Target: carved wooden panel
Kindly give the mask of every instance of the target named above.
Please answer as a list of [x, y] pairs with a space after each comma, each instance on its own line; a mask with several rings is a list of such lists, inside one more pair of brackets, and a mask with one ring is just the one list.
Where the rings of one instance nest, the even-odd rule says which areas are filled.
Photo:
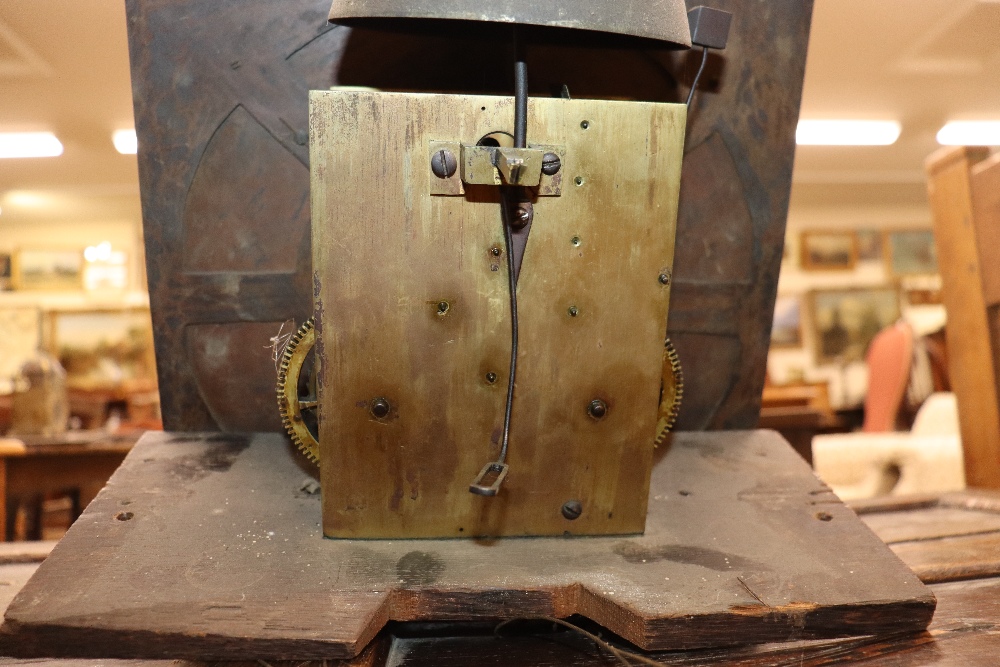
[[[307, 91], [337, 84], [370, 86], [388, 90], [511, 94], [509, 57], [502, 45], [510, 30], [454, 23], [433, 35], [424, 30], [383, 32], [327, 26], [328, 0], [214, 2], [210, 0], [128, 0], [129, 31], [149, 280], [165, 425], [172, 429], [275, 430], [277, 422], [262, 412], [274, 395], [256, 397], [275, 379], [267, 341], [281, 321], [306, 319], [312, 310], [308, 213]], [[681, 410], [679, 429], [753, 427], [757, 419], [789, 196], [794, 143], [812, 4], [811, 0], [715, 0], [711, 5], [734, 12], [733, 30], [725, 53], [712, 53], [689, 116], [669, 329], [686, 370], [685, 405]], [[600, 43], [594, 34], [568, 32], [555, 44], [540, 46], [551, 35], [529, 32], [528, 60], [532, 96], [551, 96], [566, 86], [574, 97], [680, 101], [686, 94], [701, 52], [675, 52]], [[477, 53], [476, 58], [456, 58], [455, 53]], [[227, 344], [213, 344], [204, 336], [216, 336]], [[498, 48], [483, 50], [484, 38]]]

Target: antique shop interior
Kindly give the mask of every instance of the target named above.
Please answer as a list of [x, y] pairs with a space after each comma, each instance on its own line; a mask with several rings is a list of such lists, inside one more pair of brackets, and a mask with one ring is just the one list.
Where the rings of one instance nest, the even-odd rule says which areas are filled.
[[[843, 499], [962, 490], [967, 480], [948, 348], [974, 332], [944, 333], [949, 320], [939, 266], [949, 261], [934, 230], [934, 212], [928, 198], [929, 158], [944, 146], [999, 144], [1000, 129], [975, 123], [995, 118], [998, 102], [994, 79], [1000, 51], [993, 28], [1000, 22], [1000, 4], [968, 0], [913, 3], [818, 0], [813, 15], [783, 252], [759, 425], [781, 431]], [[124, 6], [118, 2], [59, 3], [60, 22], [51, 23], [30, 3], [7, 3], [0, 14], [0, 74], [5, 82], [2, 119], [1, 135], [0, 188], [0, 432], [62, 449], [62, 457], [34, 455], [35, 465], [8, 458], [5, 539], [57, 539], [142, 430], [160, 428], [145, 262]], [[265, 338], [244, 351], [247, 363], [270, 363], [271, 343]], [[24, 404], [65, 401], [57, 424]]]
[[506, 16], [448, 15], [453, 4], [330, 0], [0, 2], [0, 497], [0, 656], [210, 659], [346, 659], [352, 664], [466, 664], [493, 650], [519, 664], [675, 664], [831, 664], [912, 649], [920, 659], [975, 649], [986, 661], [905, 664], [993, 664], [1000, 609], [1000, 227], [1000, 1], [987, 0], [719, 0], [717, 9], [689, 0], [655, 0], [675, 14], [661, 35], [631, 14], [576, 23], [530, 2]]

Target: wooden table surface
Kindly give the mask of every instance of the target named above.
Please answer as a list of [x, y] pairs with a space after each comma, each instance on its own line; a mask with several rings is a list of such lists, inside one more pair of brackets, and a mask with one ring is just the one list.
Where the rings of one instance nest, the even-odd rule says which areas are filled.
[[[497, 628], [493, 623], [447, 623], [397, 624], [388, 626], [351, 665], [435, 666], [550, 665], [594, 666], [624, 664], [699, 665], [736, 665], [743, 667], [813, 666], [846, 664], [879, 667], [937, 667], [997, 665], [1000, 657], [1000, 495], [988, 491], [861, 503], [854, 508], [873, 531], [930, 586], [938, 601], [934, 620], [925, 633], [877, 638], [868, 637], [774, 643], [739, 648], [643, 653], [581, 617], [570, 618], [581, 630], [558, 626], [550, 622], [520, 622]], [[0, 588], [6, 601], [38, 563], [15, 563], [17, 548], [13, 544], [0, 557]], [[0, 664], [51, 664], [55, 667], [96, 664], [91, 660], [0, 660]], [[282, 667], [321, 665], [325, 662], [281, 661], [269, 660], [237, 664]], [[193, 662], [149, 661], [100, 661], [129, 667], [147, 664], [210, 664]], [[600, 645], [580, 630], [601, 636], [615, 648], [636, 653], [616, 657], [606, 645]], [[37, 548], [23, 560], [36, 561], [40, 556]]]
[[28, 435], [11, 438], [0, 438], [0, 543], [6, 538], [7, 514], [7, 500], [13, 498], [35, 498], [51, 492], [60, 492], [70, 488], [78, 490], [80, 507], [86, 507], [102, 488], [144, 431], [132, 431], [124, 433], [111, 433], [101, 430], [82, 431], [71, 431], [55, 436]]

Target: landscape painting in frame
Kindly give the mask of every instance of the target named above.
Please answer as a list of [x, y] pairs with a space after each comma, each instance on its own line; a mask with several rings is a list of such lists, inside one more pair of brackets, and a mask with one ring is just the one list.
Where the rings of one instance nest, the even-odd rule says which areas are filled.
[[771, 347], [788, 348], [801, 347], [802, 343], [801, 314], [801, 299], [798, 295], [778, 296], [775, 303], [771, 334]]
[[896, 322], [900, 316], [898, 291], [893, 287], [875, 287], [826, 290], [816, 290], [810, 294], [811, 319], [817, 364], [836, 364], [864, 360], [869, 344], [880, 331]]
[[144, 308], [118, 310], [58, 311], [50, 313], [49, 347], [66, 369], [68, 386], [78, 389], [101, 389], [126, 385], [144, 387], [155, 382], [155, 361], [152, 344], [152, 330], [149, 310]]
[[803, 269], [810, 270], [849, 270], [855, 267], [857, 259], [857, 239], [853, 231], [808, 231], [801, 234], [801, 264]]
[[78, 290], [82, 288], [83, 264], [84, 260], [82, 251], [71, 249], [22, 249], [16, 255], [14, 278], [15, 288], [23, 290]]
[[909, 275], [934, 274], [938, 272], [937, 256], [933, 233], [931, 230], [901, 230], [887, 233], [889, 250], [888, 257], [891, 273], [896, 276]]

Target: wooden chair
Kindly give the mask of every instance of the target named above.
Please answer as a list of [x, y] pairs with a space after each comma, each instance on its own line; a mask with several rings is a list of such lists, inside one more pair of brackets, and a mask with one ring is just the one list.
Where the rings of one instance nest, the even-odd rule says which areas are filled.
[[869, 371], [868, 391], [865, 402], [865, 417], [862, 430], [866, 432], [889, 432], [897, 430], [899, 413], [902, 405], [910, 375], [913, 354], [914, 336], [912, 328], [906, 322], [899, 322], [884, 329], [872, 340], [866, 358]]
[[1000, 155], [991, 156], [985, 148], [945, 148], [927, 159], [929, 197], [933, 213], [943, 297], [948, 319], [946, 330], [951, 385], [957, 396], [967, 482], [970, 486], [1000, 488], [1000, 398], [998, 394], [1000, 362]]

